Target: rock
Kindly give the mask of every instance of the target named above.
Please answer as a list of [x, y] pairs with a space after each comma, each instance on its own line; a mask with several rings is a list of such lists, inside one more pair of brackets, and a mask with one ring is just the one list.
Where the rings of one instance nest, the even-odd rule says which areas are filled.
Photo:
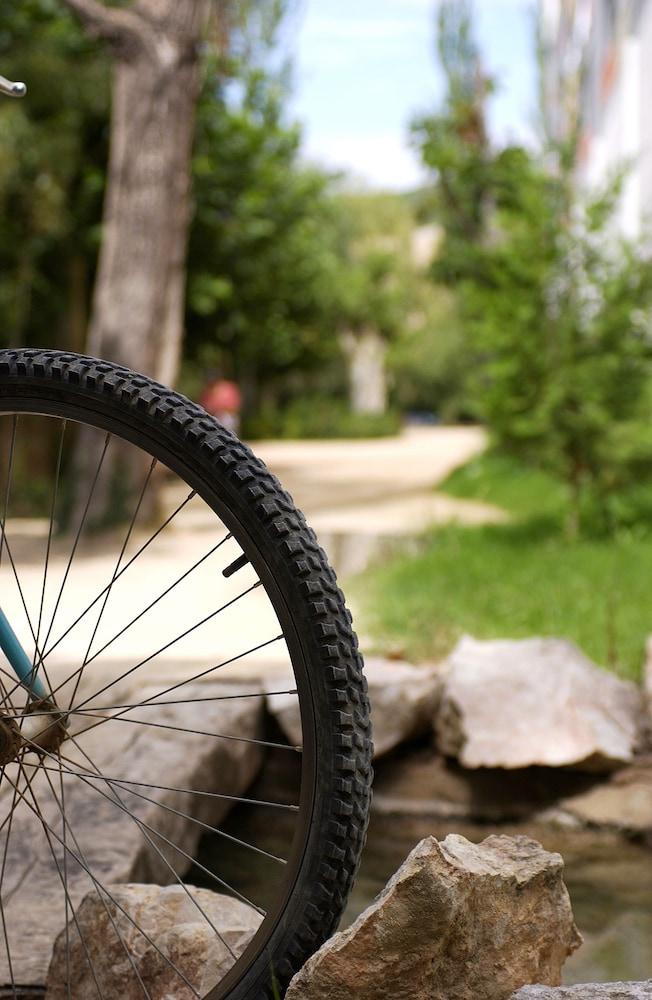
[[348, 929], [335, 935], [310, 959], [290, 984], [286, 1000], [419, 1000], [506, 1000], [523, 983], [537, 981], [558, 984], [563, 962], [581, 941], [573, 920], [568, 894], [562, 880], [562, 856], [548, 853], [537, 842], [525, 837], [491, 836], [478, 845], [452, 834], [442, 842], [428, 837], [416, 847], [376, 900]]
[[446, 755], [457, 757], [462, 765], [469, 768], [486, 767], [519, 768], [535, 765], [568, 766], [594, 771], [611, 769], [631, 761], [642, 734], [643, 711], [640, 691], [634, 684], [621, 680], [596, 666], [571, 643], [562, 639], [544, 639], [479, 641], [465, 636], [451, 654], [436, 722], [438, 746]]
[[652, 758], [637, 763], [616, 773], [608, 780], [580, 794], [563, 800], [560, 804], [561, 809], [586, 825], [601, 827], [607, 827], [634, 833], [644, 833], [652, 830]]
[[594, 784], [596, 776], [559, 768], [530, 768], [507, 771], [500, 769], [464, 769], [455, 761], [437, 754], [430, 748], [409, 748], [378, 764], [375, 773], [372, 807], [377, 814], [401, 816], [426, 816], [436, 818], [488, 822], [528, 819], [554, 808], [560, 799], [576, 795]]
[[[107, 900], [105, 907], [95, 892], [86, 895], [68, 926], [69, 957], [67, 961], [67, 934], [63, 930], [56, 941], [47, 977], [46, 1000], [97, 1000], [97, 991], [90, 963], [104, 996], [126, 1000], [142, 1000], [144, 985], [151, 1000], [193, 1000], [197, 996], [205, 996], [221, 979], [254, 935], [262, 919], [255, 910], [236, 899], [190, 886], [187, 894], [181, 886], [129, 885], [110, 885], [109, 890], [115, 902]], [[67, 987], [68, 970], [72, 989], [70, 994]]]
[[[416, 667], [406, 662], [372, 657], [365, 660], [365, 672], [369, 688], [374, 739], [375, 756], [380, 757], [404, 742], [426, 733], [430, 730], [441, 692], [441, 672], [435, 667]], [[298, 746], [301, 742], [301, 725], [297, 698], [293, 695], [269, 695], [268, 708], [275, 717], [290, 743]], [[268, 690], [279, 690], [278, 680]]]
[[[124, 718], [144, 716], [164, 728], [114, 723], [100, 724], [79, 737], [79, 743], [89, 758], [82, 757], [73, 743], [64, 744], [67, 768], [92, 774], [91, 761], [107, 776], [122, 779], [119, 786], [68, 774], [64, 776], [65, 807], [69, 822], [67, 864], [68, 887], [72, 906], [77, 906], [93, 885], [87, 873], [72, 857], [71, 850], [101, 883], [154, 882], [165, 884], [175, 881], [171, 868], [181, 877], [189, 867], [203, 829], [195, 820], [217, 827], [232, 806], [231, 800], [168, 789], [191, 789], [228, 795], [243, 795], [257, 773], [263, 756], [256, 744], [201, 735], [195, 730], [260, 739], [263, 719], [261, 698], [214, 700], [244, 690], [228, 684], [209, 682], [185, 686], [181, 697], [214, 699], [131, 710]], [[66, 923], [60, 874], [63, 870], [62, 815], [42, 770], [35, 775], [32, 786], [50, 831], [50, 846], [36, 817], [24, 802], [20, 803], [10, 829], [3, 893], [15, 981], [31, 985], [43, 984], [54, 941]], [[135, 702], [155, 694], [161, 687], [119, 692], [118, 703]], [[0, 788], [0, 816], [8, 809], [13, 788], [5, 782]], [[0, 949], [0, 983], [10, 982], [5, 949]], [[128, 789], [124, 780], [147, 781], [152, 787]], [[182, 854], [151, 833], [155, 830], [181, 848]], [[169, 731], [165, 726], [176, 726], [193, 732]], [[113, 799], [116, 789], [124, 809]], [[0, 838], [0, 847], [4, 851], [6, 834]]]
[[648, 746], [652, 748], [652, 636], [647, 638], [646, 647], [646, 656], [643, 668], [643, 692], [645, 701], [646, 713], [646, 736]]
[[652, 1000], [652, 979], [647, 981], [635, 983], [618, 982], [598, 984], [584, 984], [559, 988], [548, 988], [544, 986], [527, 986], [515, 993], [510, 1000]]

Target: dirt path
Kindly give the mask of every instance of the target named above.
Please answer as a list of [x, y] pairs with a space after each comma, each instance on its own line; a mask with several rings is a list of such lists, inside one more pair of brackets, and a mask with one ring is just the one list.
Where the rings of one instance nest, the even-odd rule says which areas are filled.
[[[197, 496], [112, 588], [110, 599], [101, 613], [101, 628], [93, 639], [93, 631], [102, 603], [67, 634], [78, 613], [111, 581], [121, 537], [82, 540], [68, 576], [66, 569], [71, 539], [58, 539], [51, 556], [42, 621], [48, 622], [56, 611], [56, 624], [46, 645], [65, 632], [48, 659], [58, 679], [67, 676], [73, 664], [82, 662], [90, 643], [94, 650], [103, 649], [91, 672], [95, 677], [114, 676], [140, 660], [145, 662], [138, 670], [139, 683], [190, 676], [207, 665], [230, 658], [278, 633], [277, 622], [262, 590], [249, 590], [257, 578], [249, 565], [227, 580], [220, 571], [241, 553], [235, 540], [227, 540], [208, 558], [226, 532]], [[467, 522], [496, 521], [504, 516], [500, 510], [479, 503], [456, 500], [435, 492], [435, 485], [485, 447], [485, 435], [479, 428], [434, 428], [410, 430], [400, 437], [367, 441], [319, 442], [263, 442], [255, 447], [304, 510], [341, 578], [361, 569], [388, 549], [404, 546], [431, 523], [455, 520]], [[8, 534], [19, 565], [24, 597], [36, 623], [41, 593], [47, 521], [8, 521]], [[227, 669], [224, 680], [260, 675], [260, 666], [287, 669], [287, 653], [282, 642], [253, 653]], [[22, 608], [22, 600], [6, 559], [0, 572], [3, 608], [16, 628], [25, 648], [33, 648], [30, 633]], [[180, 483], [168, 489], [164, 504], [172, 511], [186, 494]], [[149, 536], [144, 528], [134, 532], [127, 556]], [[199, 628], [190, 627], [207, 616], [207, 624]], [[159, 594], [164, 596], [145, 612], [146, 607]], [[224, 604], [224, 609], [213, 622], [211, 615]], [[134, 621], [122, 635], [121, 630], [133, 616]], [[188, 628], [187, 637], [171, 642]]]
[[414, 535], [431, 524], [456, 520], [466, 523], [495, 522], [505, 517], [500, 509], [479, 502], [459, 500], [435, 492], [435, 488], [456, 468], [464, 464], [486, 447], [486, 433], [479, 427], [436, 427], [432, 428], [410, 428], [399, 437], [350, 441], [260, 442], [253, 446], [290, 492], [317, 532], [369, 535]]

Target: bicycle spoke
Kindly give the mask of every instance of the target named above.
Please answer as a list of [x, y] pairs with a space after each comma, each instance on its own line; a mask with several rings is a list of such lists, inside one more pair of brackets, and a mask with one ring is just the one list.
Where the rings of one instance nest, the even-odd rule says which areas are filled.
[[[261, 800], [196, 789], [184, 788], [172, 786], [165, 786], [153, 783], [149, 783], [111, 776], [106, 778], [114, 784], [129, 786], [133, 785], [145, 788], [226, 800], [246, 805], [276, 808], [293, 812], [299, 812], [299, 805]], [[61, 755], [71, 766], [67, 772], [78, 777], [95, 778], [96, 775], [71, 769], [72, 766], [79, 767], [78, 763], [65, 756]], [[40, 763], [38, 766], [45, 770], [55, 770]]]
[[[161, 533], [196, 495], [196, 491], [192, 490], [186, 497], [126, 563], [113, 580], [114, 585], [138, 558], [155, 540]], [[107, 584], [93, 600], [51, 646], [45, 650], [42, 659], [45, 660], [83, 619], [102, 598], [112, 584]]]
[[215, 610], [204, 617], [146, 657], [81, 702], [77, 707], [81, 708], [100, 695], [132, 674], [164, 652], [209, 621], [251, 593], [261, 585], [260, 580], [255, 583]]
[[[163, 834], [144, 821], [136, 818], [126, 806], [120, 805], [86, 779], [77, 774], [76, 776], [97, 793], [110, 801], [133, 819], [137, 823], [162, 840], [169, 846], [183, 856], [186, 860], [195, 865], [218, 884], [255, 910], [264, 917], [267, 913], [224, 880], [204, 866]], [[111, 780], [100, 774], [94, 776], [109, 784]], [[160, 853], [159, 849], [153, 844], [155, 850]], [[82, 749], [83, 756], [87, 756]]]
[[[4, 874], [9, 838], [11, 831], [11, 826], [8, 831], [6, 841], [2, 864], [2, 871], [0, 877], [0, 917], [2, 924], [3, 937], [7, 956], [8, 969], [11, 981], [12, 992], [16, 997], [16, 985], [11, 955], [11, 950], [2, 892], [2, 882], [4, 878]], [[0, 785], [5, 774], [6, 765], [3, 765], [0, 771]], [[15, 791], [12, 803], [12, 815], [16, 797]]]
[[[222, 695], [205, 696], [182, 699], [121, 704], [88, 706], [83, 708], [69, 708], [63, 711], [56, 709], [30, 712], [31, 717], [58, 715], [70, 716], [91, 714], [95, 712], [113, 711], [122, 709], [129, 710], [164, 706], [169, 705], [185, 705], [210, 702], [216, 702], [254, 698], [265, 698], [286, 695], [298, 695], [298, 690], [295, 688], [275, 691], [261, 691]], [[22, 718], [23, 713], [13, 714], [4, 713], [5, 718], [12, 719], [18, 719]], [[0, 691], [4, 689], [0, 678]], [[0, 673], [4, 672], [10, 677], [8, 673], [0, 668]]]
[[[161, 600], [169, 593], [222, 545], [233, 536], [228, 535], [223, 539], [191, 566], [189, 570], [180, 577], [108, 641], [90, 657], [88, 657], [88, 649], [81, 666], [58, 685], [53, 694], [62, 688], [76, 676], [77, 680], [69, 703], [72, 707], [84, 669], [91, 663], [114, 642], [119, 638], [134, 624], [138, 621]], [[89, 651], [96, 632], [94, 632], [88, 647]]]
[[132, 619], [117, 633], [98, 650], [93, 655], [86, 663], [91, 663], [138, 621], [185, 579], [199, 566], [203, 563], [226, 542], [232, 538], [229, 533], [226, 537], [216, 544], [206, 553], [201, 557], [181, 576], [168, 587], [145, 608], [137, 615]]
[[[20, 769], [26, 781], [26, 787], [29, 791], [34, 803], [33, 810], [41, 824], [48, 846], [68, 903], [71, 908], [74, 922], [87, 959], [93, 980], [100, 1000], [104, 1000], [104, 995], [99, 985], [94, 967], [75, 912], [74, 906], [70, 900], [67, 881], [63, 878], [58, 860], [52, 844], [50, 833], [53, 832], [45, 820], [38, 805], [38, 802], [31, 786], [31, 781], [25, 773], [23, 765], [19, 764]], [[31, 804], [22, 796], [21, 796], [28, 807], [32, 808]], [[12, 784], [11, 779], [7, 779]]]
[[[150, 830], [161, 838], [162, 835], [137, 818], [125, 805], [118, 792], [113, 787], [102, 775], [89, 755], [73, 741], [77, 748], [83, 755], [90, 765], [97, 773], [99, 778], [104, 781], [115, 797], [114, 799], [92, 786], [95, 790], [124, 811], [138, 827], [159, 858], [170, 872], [177, 883], [184, 891], [190, 901], [204, 918], [235, 962], [237, 959], [235, 954], [223, 936], [210, 919], [198, 901], [192, 895], [181, 878], [145, 830]], [[180, 850], [177, 846], [176, 850]]]
[[57, 455], [55, 479], [52, 494], [44, 567], [39, 609], [34, 655], [32, 665], [32, 673], [36, 672], [36, 662], [39, 649], [39, 642], [41, 631], [45, 596], [53, 533], [54, 519], [58, 494], [64, 438], [67, 424], [67, 420], [63, 420], [60, 435]]
[[[94, 886], [96, 894], [106, 913], [108, 918], [111, 923], [120, 944], [124, 951], [141, 986], [147, 1000], [151, 1000], [150, 995], [135, 964], [134, 960], [118, 928], [114, 918], [104, 898], [96, 886]], [[62, 816], [62, 823], [69, 831], [73, 842], [82, 860], [87, 864], [85, 855], [81, 848], [65, 811], [65, 805], [63, 789], [63, 768], [60, 764], [61, 786], [61, 803], [57, 802], [57, 797], [52, 784], [47, 773], [46, 778], [49, 784]], [[68, 853], [64, 850], [64, 856]]]
[[[63, 777], [63, 769], [60, 762], [59, 771], [59, 775], [61, 802], [62, 832], [64, 847], [63, 857], [64, 875], [66, 886], [68, 881], [67, 866], [67, 852], [66, 848], [67, 840], [67, 826], [65, 818], [65, 795]], [[68, 895], [66, 892], [65, 897], [65, 930], [66, 952], [66, 980], [68, 1000], [71, 1000], [70, 953], [69, 910], [69, 902]], [[52, 785], [48, 775], [45, 776], [52, 788]]]
[[[16, 789], [13, 794], [12, 801], [9, 813], [0, 827], [0, 833], [6, 824], [8, 827], [3, 853], [2, 863], [0, 871], [0, 897], [2, 897], [2, 889], [6, 871], [9, 843], [16, 806], [16, 801], [18, 793]], [[6, 768], [3, 768], [3, 778], [10, 780], [8, 775], [6, 775]]]
[[[284, 635], [282, 633], [255, 646], [250, 648], [245, 651], [170, 686], [162, 691], [143, 700], [138, 707], [142, 707], [154, 701], [154, 699], [169, 693], [195, 681], [200, 680], [215, 671], [223, 668], [245, 657], [283, 639]], [[97, 692], [88, 698], [84, 704], [94, 699], [98, 694], [104, 692]], [[125, 714], [122, 711], [119, 715]], [[112, 716], [113, 719], [119, 716]]]
[[201, 730], [194, 730], [170, 724], [130, 718], [120, 714], [105, 716], [90, 716], [99, 719], [99, 721], [74, 733], [75, 738], [111, 721], [116, 721], [171, 731], [223, 740], [241, 742], [262, 747], [287, 751], [302, 752], [301, 746], [287, 744], [261, 740], [255, 738], [224, 734]]
[[81, 517], [70, 554], [52, 614], [49, 627], [43, 644], [46, 648], [53, 626], [71, 568], [86, 521], [92, 500], [94, 494], [111, 438], [111, 433], [106, 433], [103, 446]]
[[[202, 827], [209, 832], [220, 836], [240, 846], [266, 857], [282, 865], [288, 864], [286, 860], [245, 841], [231, 835], [199, 819], [174, 808], [163, 802], [158, 801], [131, 788], [127, 788], [123, 790], [182, 818]], [[100, 775], [102, 780], [112, 783], [111, 779], [107, 779]]]
[[[147, 933], [139, 927], [130, 915], [111, 893], [92, 873], [88, 866], [84, 864], [68, 845], [67, 849], [68, 853], [87, 874], [91, 880], [110, 900], [113, 904], [155, 950], [159, 955], [185, 983], [195, 996], [200, 1000], [202, 999], [187, 978], [161, 950]], [[41, 823], [57, 841], [63, 846], [63, 842], [51, 825], [42, 818]], [[38, 813], [32, 804], [26, 800], [25, 796], [19, 792], [21, 799], [32, 812], [39, 818]], [[8, 778], [11, 785], [15, 787], [14, 783]]]
[[[0, 531], [11, 567], [13, 575], [18, 591], [23, 609], [35, 646], [37, 646], [37, 639], [25, 598], [23, 590], [6, 533], [6, 528], [4, 520], [0, 525]], [[13, 690], [9, 692], [10, 695], [21, 686], [21, 682], [17, 682]]]
[[[2, 524], [4, 526], [7, 519], [10, 493], [13, 476], [13, 471], [17, 426], [17, 415], [14, 414], [12, 420], [12, 429], [8, 460], [7, 479], [5, 489], [3, 505]], [[4, 551], [4, 529], [0, 537], [0, 566], [1, 568]]]
[[153, 473], [157, 463], [157, 459], [152, 459], [133, 514], [117, 560], [114, 571], [103, 601], [90, 639], [84, 657], [72, 694], [69, 700], [69, 707], [73, 704], [81, 679], [84, 667], [88, 664], [90, 651], [104, 613], [124, 555], [132, 533]]

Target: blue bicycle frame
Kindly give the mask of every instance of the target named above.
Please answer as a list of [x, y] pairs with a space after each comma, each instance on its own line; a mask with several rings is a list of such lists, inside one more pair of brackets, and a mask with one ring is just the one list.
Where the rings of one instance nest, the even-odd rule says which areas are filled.
[[48, 698], [47, 692], [37, 674], [37, 666], [30, 660], [22, 646], [1, 607], [0, 609], [0, 646], [21, 684], [31, 694], [32, 698], [38, 700]]

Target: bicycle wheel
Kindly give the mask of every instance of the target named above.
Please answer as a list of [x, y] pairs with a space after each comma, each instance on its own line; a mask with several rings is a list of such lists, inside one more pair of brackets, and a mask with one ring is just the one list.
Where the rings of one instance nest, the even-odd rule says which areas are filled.
[[[26, 688], [0, 656], [0, 983], [11, 997], [46, 980], [52, 998], [173, 996], [261, 1000], [281, 996], [292, 975], [335, 928], [352, 885], [366, 833], [371, 776], [368, 702], [357, 641], [333, 572], [303, 517], [276, 480], [246, 446], [186, 398], [120, 366], [55, 351], [0, 350], [0, 606], [33, 668]], [[263, 769], [272, 756], [283, 763], [284, 788], [271, 796]], [[100, 531], [96, 512], [125, 509], [128, 517]], [[281, 726], [261, 709], [269, 693], [282, 707]], [[122, 489], [128, 472], [139, 477], [137, 492]], [[76, 462], [81, 448], [89, 461], [83, 477]]]

